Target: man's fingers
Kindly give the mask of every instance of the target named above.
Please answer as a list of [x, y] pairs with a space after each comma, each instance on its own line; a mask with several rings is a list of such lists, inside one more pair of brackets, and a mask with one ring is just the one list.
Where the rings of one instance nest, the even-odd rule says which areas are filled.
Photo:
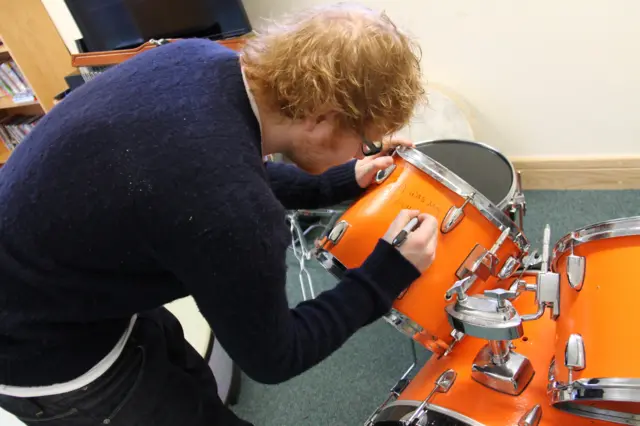
[[437, 221], [435, 217], [431, 215], [422, 213], [418, 217], [421, 224], [414, 230], [415, 237], [428, 241], [432, 239], [437, 239], [438, 229], [438, 225]]

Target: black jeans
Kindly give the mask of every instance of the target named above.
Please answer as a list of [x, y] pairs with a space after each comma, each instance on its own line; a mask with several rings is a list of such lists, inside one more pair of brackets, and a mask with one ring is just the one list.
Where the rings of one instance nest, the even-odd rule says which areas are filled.
[[28, 425], [68, 426], [108, 425], [120, 426], [251, 426], [251, 424], [238, 419], [220, 400], [215, 379], [208, 365], [196, 351], [185, 341], [181, 325], [175, 317], [164, 308], [140, 314], [126, 347], [116, 363], [102, 376], [84, 388], [59, 395], [30, 398], [17, 398], [0, 395], [0, 407], [13, 414]]

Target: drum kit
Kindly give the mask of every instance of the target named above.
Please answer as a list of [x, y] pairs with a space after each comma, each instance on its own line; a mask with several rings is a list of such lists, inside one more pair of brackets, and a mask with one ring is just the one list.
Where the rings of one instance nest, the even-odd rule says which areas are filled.
[[411, 368], [393, 387], [385, 400], [366, 421], [365, 426], [402, 425], [408, 426], [445, 425], [578, 425], [619, 424], [640, 425], [640, 347], [632, 324], [637, 317], [634, 279], [629, 267], [633, 258], [640, 259], [640, 217], [616, 219], [572, 231], [551, 246], [549, 225], [545, 228], [541, 253], [533, 249], [523, 230], [526, 204], [517, 173], [509, 161], [495, 149], [476, 142], [450, 139], [417, 144], [415, 148], [399, 147], [392, 153], [393, 165], [377, 174], [371, 187], [348, 207], [314, 251], [315, 258], [337, 278], [363, 262], [401, 209], [416, 209], [434, 216], [439, 222], [438, 253], [431, 267], [395, 300], [385, 320], [415, 343], [433, 352], [430, 360], [411, 378]]

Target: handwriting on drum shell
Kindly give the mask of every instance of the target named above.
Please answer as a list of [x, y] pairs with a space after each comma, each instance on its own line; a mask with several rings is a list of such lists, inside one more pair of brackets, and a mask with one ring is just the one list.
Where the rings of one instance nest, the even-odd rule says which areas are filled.
[[414, 189], [410, 189], [405, 193], [409, 196], [402, 199], [397, 199], [396, 202], [400, 205], [401, 209], [415, 209], [423, 211], [423, 212], [432, 214], [435, 216], [439, 216], [441, 211], [440, 207], [436, 204], [430, 199], [425, 196], [425, 195]]

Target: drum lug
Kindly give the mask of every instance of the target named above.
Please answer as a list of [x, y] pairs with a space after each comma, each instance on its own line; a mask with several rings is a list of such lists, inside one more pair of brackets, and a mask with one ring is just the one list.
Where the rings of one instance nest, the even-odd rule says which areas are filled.
[[586, 260], [584, 257], [575, 255], [573, 249], [574, 251], [573, 243], [571, 243], [571, 254], [567, 258], [567, 277], [570, 285], [574, 290], [579, 291], [581, 290], [583, 285], [586, 268]]
[[518, 421], [518, 426], [538, 426], [541, 420], [542, 416], [542, 410], [541, 406], [537, 403], [531, 410], [524, 414], [522, 418]]
[[444, 235], [452, 230], [461, 222], [464, 217], [464, 209], [469, 202], [471, 202], [476, 193], [474, 193], [467, 197], [460, 207], [451, 207], [446, 214], [441, 224], [440, 230]]
[[333, 228], [329, 234], [327, 238], [330, 241], [335, 245], [339, 242], [346, 232], [349, 226], [349, 223], [345, 221], [339, 221]]
[[506, 279], [512, 275], [520, 265], [520, 261], [512, 256], [510, 256], [505, 262], [503, 266], [498, 274], [498, 278], [502, 280]]
[[586, 366], [585, 352], [584, 341], [581, 335], [575, 333], [570, 335], [565, 347], [565, 366], [569, 371], [568, 382], [569, 384], [573, 383], [572, 375], [574, 371], [582, 371]]
[[416, 426], [427, 411], [427, 409], [429, 402], [435, 393], [447, 393], [454, 384], [458, 374], [452, 369], [448, 369], [440, 375], [435, 382], [435, 386], [417, 409], [413, 413], [409, 419], [404, 422], [404, 425], [409, 426]]
[[396, 168], [396, 164], [392, 164], [392, 165], [386, 168], [387, 169], [380, 170], [376, 173], [375, 178], [376, 183], [380, 184], [386, 180], [392, 173]]
[[418, 324], [405, 315], [395, 309], [392, 309], [382, 318], [387, 322], [399, 331], [412, 339], [414, 339], [416, 335], [421, 333], [425, 330]]

